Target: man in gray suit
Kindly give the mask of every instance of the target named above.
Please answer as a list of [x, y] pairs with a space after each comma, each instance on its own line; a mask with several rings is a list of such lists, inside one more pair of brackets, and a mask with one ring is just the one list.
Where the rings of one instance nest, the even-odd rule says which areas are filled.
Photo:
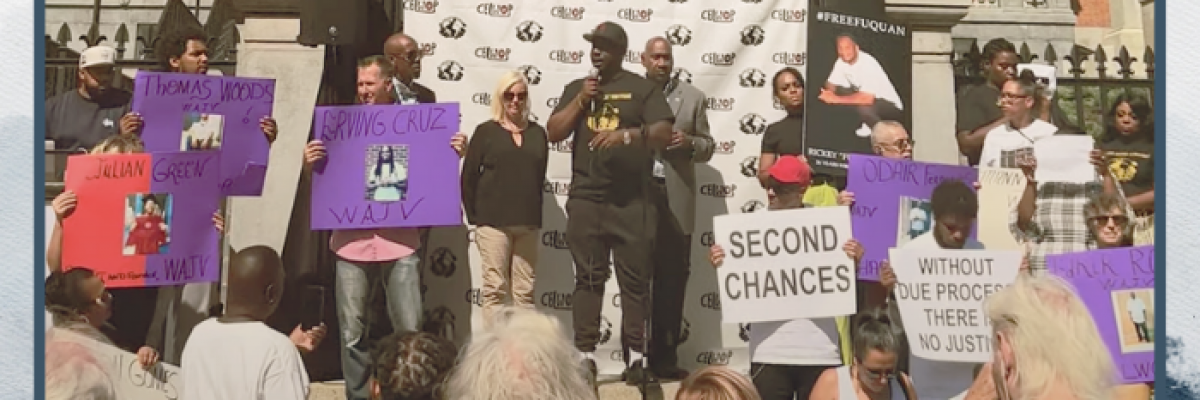
[[714, 142], [710, 134], [706, 108], [707, 96], [691, 84], [676, 79], [673, 75], [673, 54], [671, 45], [664, 37], [654, 37], [647, 42], [641, 61], [646, 70], [646, 78], [660, 85], [675, 116], [672, 139], [668, 148], [656, 154], [654, 171], [655, 189], [650, 191], [658, 211], [658, 235], [654, 255], [654, 273], [652, 290], [651, 337], [649, 353], [650, 372], [660, 379], [673, 380], [687, 378], [688, 372], [678, 367], [676, 350], [681, 340], [681, 327], [687, 281], [690, 274], [690, 253], [695, 214], [696, 181], [694, 163], [710, 161], [714, 150]]

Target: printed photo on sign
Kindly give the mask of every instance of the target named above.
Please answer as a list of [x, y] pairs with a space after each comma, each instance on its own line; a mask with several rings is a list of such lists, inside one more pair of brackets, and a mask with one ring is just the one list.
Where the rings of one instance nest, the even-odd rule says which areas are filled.
[[1007, 150], [1001, 150], [1000, 164], [999, 168], [1020, 168], [1020, 162], [1032, 156], [1033, 156], [1033, 147], [1024, 147], [1020, 148]]
[[933, 222], [932, 210], [929, 200], [909, 197], [901, 197], [898, 210], [898, 217], [896, 247], [900, 247], [912, 240], [926, 233], [932, 228]]
[[167, 253], [170, 240], [170, 232], [172, 195], [166, 194], [135, 193], [127, 196], [124, 213], [125, 217], [123, 248], [122, 255], [140, 255], [163, 254]]
[[223, 116], [215, 114], [209, 114], [193, 112], [183, 114], [181, 142], [180, 151], [192, 151], [220, 149], [223, 137]]
[[1123, 353], [1142, 352], [1154, 352], [1154, 300], [1153, 289], [1132, 289], [1112, 292], [1113, 309], [1122, 351]]
[[810, 90], [805, 90], [805, 133], [805, 154], [816, 172], [841, 174], [847, 167], [847, 158], [850, 153], [872, 154], [871, 131], [881, 121], [896, 121], [911, 131], [911, 42], [907, 26], [876, 18], [863, 10], [836, 11], [827, 7], [814, 7], [811, 12], [807, 72]]
[[403, 201], [407, 199], [408, 185], [408, 145], [371, 145], [367, 149], [365, 168], [366, 180], [366, 200], [380, 202], [390, 202]]

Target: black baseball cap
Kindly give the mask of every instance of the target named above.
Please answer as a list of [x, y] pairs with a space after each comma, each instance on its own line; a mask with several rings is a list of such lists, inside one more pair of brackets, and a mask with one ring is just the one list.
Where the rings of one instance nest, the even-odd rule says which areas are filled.
[[588, 41], [594, 43], [596, 39], [601, 39], [606, 40], [623, 49], [628, 49], [628, 39], [625, 30], [619, 25], [611, 21], [607, 21], [600, 24], [590, 33], [583, 34], [583, 38]]

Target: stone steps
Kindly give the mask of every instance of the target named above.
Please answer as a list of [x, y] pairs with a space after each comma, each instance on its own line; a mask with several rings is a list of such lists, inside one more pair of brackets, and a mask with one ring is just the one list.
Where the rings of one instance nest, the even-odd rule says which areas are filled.
[[[641, 400], [642, 398], [637, 388], [628, 386], [623, 382], [617, 381], [615, 377], [607, 379], [602, 378], [599, 390], [600, 394], [600, 400]], [[310, 385], [310, 394], [307, 400], [344, 400], [344, 383], [340, 381], [332, 381], [328, 382], [315, 382]], [[679, 387], [679, 382], [668, 382], [649, 389], [649, 395], [645, 398], [650, 400], [673, 399]]]

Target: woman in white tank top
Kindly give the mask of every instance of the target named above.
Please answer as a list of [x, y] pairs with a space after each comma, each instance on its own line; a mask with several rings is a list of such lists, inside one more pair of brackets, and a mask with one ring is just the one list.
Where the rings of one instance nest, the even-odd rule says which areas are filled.
[[907, 374], [896, 371], [896, 366], [898, 351], [901, 345], [901, 339], [883, 308], [876, 308], [862, 312], [855, 318], [854, 361], [852, 365], [826, 370], [819, 378], [808, 400], [918, 400], [917, 393], [913, 390], [911, 380]]

